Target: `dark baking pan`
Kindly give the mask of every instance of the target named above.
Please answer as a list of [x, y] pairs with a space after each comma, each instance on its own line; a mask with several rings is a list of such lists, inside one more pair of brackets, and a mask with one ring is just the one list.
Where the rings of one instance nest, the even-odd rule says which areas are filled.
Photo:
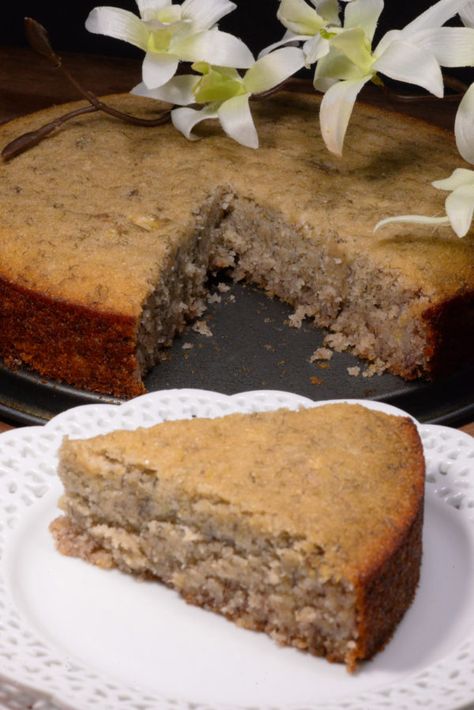
[[[329, 362], [311, 363], [310, 358], [315, 349], [322, 345], [325, 332], [306, 322], [299, 328], [291, 328], [287, 322], [292, 311], [288, 306], [247, 285], [232, 284], [227, 292], [214, 291], [221, 300], [210, 304], [202, 320], [213, 335], [204, 335], [190, 327], [176, 340], [163, 361], [148, 374], [145, 381], [148, 390], [195, 387], [230, 394], [253, 389], [274, 389], [290, 391], [317, 400], [348, 398], [383, 400], [406, 410], [422, 422], [458, 426], [474, 420], [474, 368], [470, 367], [434, 383], [418, 381], [408, 383], [397, 377], [387, 374], [363, 377], [367, 364], [347, 353], [335, 353]], [[62, 411], [81, 404], [104, 402], [119, 403], [118, 399], [79, 390], [61, 383], [50, 381], [25, 371], [13, 371], [0, 364], [0, 418], [22, 425], [40, 424]], [[361, 367], [359, 376], [351, 376], [346, 368]]]

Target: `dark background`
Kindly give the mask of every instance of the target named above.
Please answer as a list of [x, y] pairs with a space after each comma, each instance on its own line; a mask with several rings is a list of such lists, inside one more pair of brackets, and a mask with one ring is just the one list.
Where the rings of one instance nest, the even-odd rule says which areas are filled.
[[[83, 51], [88, 53], [107, 54], [119, 56], [142, 56], [139, 51], [120, 41], [104, 37], [92, 35], [85, 30], [84, 23], [90, 10], [99, 4], [107, 4], [137, 12], [136, 3], [132, 0], [61, 0], [15, 0], [11, 1], [3, 0], [0, 25], [0, 44], [21, 46], [26, 44], [23, 29], [23, 17], [30, 16], [44, 24], [50, 33], [54, 46], [59, 50]], [[238, 8], [221, 21], [220, 28], [239, 36], [256, 52], [282, 36], [284, 30], [276, 18], [278, 0], [236, 0]], [[388, 30], [401, 28], [428, 7], [434, 3], [430, 0], [386, 0], [385, 7], [380, 20], [377, 36]]]
[[[17, 0], [3, 0], [0, 24], [0, 46], [27, 46], [23, 23], [24, 16], [33, 17], [43, 24], [49, 33], [55, 51], [124, 58], [124, 62], [129, 62], [129, 58], [137, 58], [137, 73], [140, 69], [143, 52], [128, 44], [105, 36], [91, 34], [85, 28], [85, 21], [91, 9], [101, 4], [100, 0]], [[285, 30], [275, 17], [279, 0], [235, 0], [237, 9], [221, 20], [220, 28], [242, 38], [256, 55], [263, 48], [282, 37]], [[386, 0], [376, 33], [375, 42], [389, 29], [400, 29], [433, 4], [433, 0]], [[474, 80], [474, 68], [464, 69], [449, 69], [444, 71], [468, 84]], [[137, 7], [134, 0], [101, 0], [105, 3], [137, 13]], [[405, 93], [414, 91], [409, 85], [399, 85], [384, 77], [385, 83], [401, 90]], [[3, 67], [4, 80], [9, 78], [15, 66], [9, 65]], [[34, 59], [35, 65], [32, 69], [31, 78], [42, 62]], [[303, 70], [298, 76], [308, 77], [312, 76], [312, 71]], [[96, 76], [100, 80], [100, 63], [97, 63]], [[460, 25], [459, 17], [449, 23]], [[121, 84], [114, 90], [125, 90]], [[24, 68], [21, 77], [25, 77]]]

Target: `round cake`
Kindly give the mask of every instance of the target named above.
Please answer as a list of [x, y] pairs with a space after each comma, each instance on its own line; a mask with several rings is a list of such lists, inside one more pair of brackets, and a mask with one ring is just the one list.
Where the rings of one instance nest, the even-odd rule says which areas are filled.
[[[319, 134], [317, 96], [285, 93], [255, 104], [254, 113], [262, 147], [256, 151], [242, 147], [224, 135], [216, 124], [200, 125], [201, 141], [189, 142], [170, 125], [152, 129], [125, 124], [103, 114], [87, 114], [70, 121], [35, 148], [0, 166], [0, 238], [3, 252], [0, 267], [0, 354], [9, 366], [27, 366], [37, 372], [84, 389], [126, 397], [144, 392], [142, 377], [186, 324], [204, 311], [207, 273], [226, 268], [235, 280], [245, 279], [268, 291], [330, 331], [328, 343], [336, 349], [351, 348], [354, 353], [404, 378], [431, 377], [454, 369], [472, 358], [474, 342], [474, 241], [472, 233], [461, 240], [448, 230], [394, 224], [374, 234], [372, 229], [381, 218], [403, 213], [436, 214], [442, 210], [442, 195], [430, 187], [430, 181], [447, 176], [460, 163], [451, 134], [426, 123], [361, 104], [356, 107], [342, 160], [327, 153]], [[73, 108], [74, 104], [37, 113], [0, 127], [1, 145]], [[153, 101], [125, 95], [110, 99], [120, 108], [150, 116], [162, 108]]]

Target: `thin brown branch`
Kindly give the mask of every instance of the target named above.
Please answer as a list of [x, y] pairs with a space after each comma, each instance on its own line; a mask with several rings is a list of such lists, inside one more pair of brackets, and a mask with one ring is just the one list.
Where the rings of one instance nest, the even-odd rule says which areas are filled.
[[61, 67], [61, 59], [54, 51], [51, 45], [48, 34], [45, 27], [31, 17], [24, 18], [25, 33], [28, 41], [33, 50], [48, 60], [51, 64], [57, 68]]
[[107, 104], [96, 96], [93, 92], [86, 90], [64, 65], [61, 57], [55, 53], [51, 45], [47, 30], [37, 21], [29, 17], [25, 19], [25, 27], [28, 40], [32, 48], [52, 63], [55, 68], [59, 69], [68, 80], [78, 91], [82, 96], [98, 110], [100, 110], [113, 116], [136, 125], [153, 127], [166, 121], [161, 114], [158, 118], [148, 119], [135, 116], [119, 110]]
[[[126, 114], [120, 112], [98, 100], [96, 104], [84, 106], [69, 112], [40, 127], [34, 131], [28, 132], [19, 136], [5, 146], [2, 151], [1, 155], [4, 161], [8, 161], [33, 147], [37, 145], [61, 126], [68, 121], [80, 115], [87, 113], [95, 112], [100, 110], [127, 122], [147, 127], [152, 127], [164, 124], [170, 120], [171, 109], [163, 112], [157, 117], [153, 119], [144, 119]], [[124, 119], [125, 114], [128, 119]]]
[[34, 131], [23, 134], [4, 147], [1, 154], [3, 159], [7, 161], [35, 146], [66, 122], [79, 115], [96, 111], [101, 111], [126, 122], [145, 127], [155, 127], [169, 121], [171, 109], [163, 111], [155, 118], [144, 118], [121, 111], [99, 99], [94, 93], [85, 89], [63, 64], [61, 57], [54, 52], [48, 34], [44, 26], [32, 18], [26, 17], [25, 22], [25, 29], [28, 40], [32, 48], [39, 54], [48, 60], [55, 68], [60, 70], [68, 80], [88, 102], [90, 106], [78, 108], [65, 114], [42, 126]]
[[21, 135], [6, 145], [3, 149], [1, 155], [4, 161], [8, 161], [40, 143], [41, 141], [52, 133], [64, 123], [69, 120], [83, 114], [97, 111], [97, 107], [88, 105], [77, 109], [61, 116], [33, 131]]
[[[408, 103], [432, 103], [440, 100], [439, 97], [429, 94], [404, 94], [394, 90], [384, 85], [383, 88], [385, 95], [390, 99], [401, 102]], [[468, 87], [464, 82], [454, 77], [443, 75], [444, 83], [447, 87], [456, 93], [445, 94], [442, 100], [446, 102], [456, 102], [460, 100], [466, 91]]]
[[288, 88], [292, 81], [292, 78], [290, 78], [285, 80], [279, 84], [268, 90], [252, 95], [252, 99], [257, 100], [262, 100], [283, 90], [286, 88]]

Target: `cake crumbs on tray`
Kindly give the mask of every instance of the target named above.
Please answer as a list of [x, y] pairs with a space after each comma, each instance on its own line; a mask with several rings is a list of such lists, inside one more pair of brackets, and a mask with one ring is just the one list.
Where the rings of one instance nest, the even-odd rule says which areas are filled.
[[293, 314], [289, 316], [287, 322], [290, 327], [300, 329], [304, 319], [309, 313], [307, 306], [298, 306], [295, 310]]
[[337, 352], [342, 352], [348, 350], [353, 344], [349, 337], [340, 332], [329, 333], [329, 334], [325, 336], [323, 344]]
[[192, 326], [192, 330], [196, 332], [201, 335], [212, 338], [213, 334], [208, 324], [205, 320], [197, 320]]
[[186, 342], [182, 344], [182, 349], [184, 350], [188, 350], [193, 348], [194, 346], [193, 344], [189, 342]]
[[317, 361], [328, 361], [332, 359], [334, 353], [331, 349], [324, 347], [320, 347], [315, 350], [310, 357], [309, 362], [313, 363]]
[[229, 291], [231, 287], [228, 285], [222, 282], [220, 282], [217, 284], [217, 288], [220, 293], [224, 293]]
[[221, 295], [220, 295], [217, 293], [212, 293], [214, 294], [209, 294], [207, 297], [207, 302], [210, 304], [216, 303], [220, 303], [222, 299]]
[[363, 377], [368, 378], [372, 377], [376, 375], [380, 376], [386, 369], [385, 365], [381, 360], [377, 358], [374, 362], [369, 365], [362, 374]]
[[315, 385], [319, 385], [323, 382], [319, 377], [315, 376], [311, 376], [310, 379], [311, 384]]
[[361, 371], [361, 370], [360, 366], [350, 366], [352, 367], [347, 367], [347, 371], [349, 375], [353, 377], [357, 377], [360, 375]]

